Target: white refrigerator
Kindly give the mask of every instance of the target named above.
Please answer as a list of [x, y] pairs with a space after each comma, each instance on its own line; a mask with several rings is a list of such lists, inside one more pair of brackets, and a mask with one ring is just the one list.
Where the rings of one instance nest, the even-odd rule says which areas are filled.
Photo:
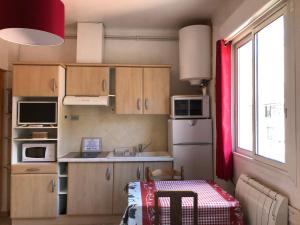
[[213, 162], [212, 139], [212, 119], [174, 120], [170, 119], [168, 122], [169, 148], [170, 153], [174, 156], [174, 168], [179, 170], [182, 165], [184, 169], [184, 179], [189, 180], [199, 179], [212, 180], [213, 178]]

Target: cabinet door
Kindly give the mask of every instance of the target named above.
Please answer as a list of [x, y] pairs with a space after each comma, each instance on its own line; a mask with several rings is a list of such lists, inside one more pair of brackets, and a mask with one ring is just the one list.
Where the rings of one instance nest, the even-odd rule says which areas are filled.
[[142, 94], [143, 72], [143, 68], [125, 67], [120, 68], [116, 68], [116, 114], [143, 114]]
[[20, 174], [16, 175], [11, 175], [11, 218], [51, 218], [57, 216], [57, 175], [53, 174]]
[[112, 205], [113, 183], [113, 163], [68, 163], [68, 188], [67, 211], [67, 215], [93, 215], [108, 214], [112, 214]]
[[13, 96], [36, 96], [47, 97], [58, 96], [58, 82], [59, 66], [42, 66], [20, 65], [15, 65], [13, 69], [13, 75], [12, 84]]
[[77, 66], [75, 67], [69, 66], [71, 67], [67, 67], [66, 84], [66, 91], [67, 95], [78, 96], [99, 96], [108, 95], [109, 89], [109, 67], [81, 67]]
[[114, 163], [114, 180], [113, 209], [113, 213], [116, 214], [123, 214], [128, 204], [128, 199], [126, 187], [129, 182], [140, 180], [143, 180], [143, 163], [129, 163], [125, 162], [127, 163]]
[[170, 68], [144, 68], [144, 80], [143, 84], [144, 90], [144, 114], [169, 114], [170, 102]]

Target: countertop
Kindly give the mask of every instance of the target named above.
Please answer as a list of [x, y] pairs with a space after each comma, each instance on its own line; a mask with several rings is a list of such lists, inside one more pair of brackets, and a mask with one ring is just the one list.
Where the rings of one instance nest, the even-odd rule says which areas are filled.
[[175, 159], [167, 152], [144, 152], [138, 153], [134, 156], [114, 156], [112, 151], [106, 154], [108, 155], [91, 158], [82, 158], [77, 156], [76, 153], [69, 153], [66, 155], [58, 159], [58, 162], [144, 162], [159, 161], [164, 162], [168, 161], [172, 161]]

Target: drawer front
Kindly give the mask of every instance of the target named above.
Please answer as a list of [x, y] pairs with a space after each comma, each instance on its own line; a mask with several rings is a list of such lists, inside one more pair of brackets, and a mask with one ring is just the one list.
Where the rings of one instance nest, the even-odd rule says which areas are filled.
[[57, 164], [55, 163], [26, 163], [22, 163], [20, 164], [12, 165], [11, 170], [13, 175], [14, 174], [57, 174]]

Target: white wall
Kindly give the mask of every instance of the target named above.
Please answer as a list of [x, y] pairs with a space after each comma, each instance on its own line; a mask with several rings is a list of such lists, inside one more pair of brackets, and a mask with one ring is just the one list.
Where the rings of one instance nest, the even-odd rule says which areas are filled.
[[[239, 156], [235, 154], [234, 157], [234, 164], [235, 182], [241, 173], [246, 173], [274, 189], [289, 197], [290, 205], [300, 210], [300, 164], [296, 164], [297, 172], [297, 177], [295, 182], [288, 175], [268, 166], [254, 160]], [[264, 0], [232, 0], [225, 3], [219, 8], [221, 8], [215, 15], [213, 19], [213, 44], [219, 39], [225, 38], [230, 34], [235, 31], [238, 27], [244, 23], [259, 10], [272, 1]], [[294, 4], [295, 16], [294, 15], [295, 29], [296, 66], [296, 99], [300, 97], [300, 42], [299, 44], [300, 36], [300, 0], [292, 0]], [[297, 146], [296, 153], [297, 162], [300, 162], [300, 150], [299, 146], [300, 142], [300, 102], [296, 100], [296, 128]], [[232, 191], [232, 184], [219, 181], [222, 185]], [[215, 68], [215, 56], [214, 59], [213, 67]], [[214, 72], [214, 82], [215, 80], [215, 70]], [[215, 117], [215, 109], [214, 111], [214, 119]], [[214, 45], [214, 53], [215, 51], [215, 44]]]

